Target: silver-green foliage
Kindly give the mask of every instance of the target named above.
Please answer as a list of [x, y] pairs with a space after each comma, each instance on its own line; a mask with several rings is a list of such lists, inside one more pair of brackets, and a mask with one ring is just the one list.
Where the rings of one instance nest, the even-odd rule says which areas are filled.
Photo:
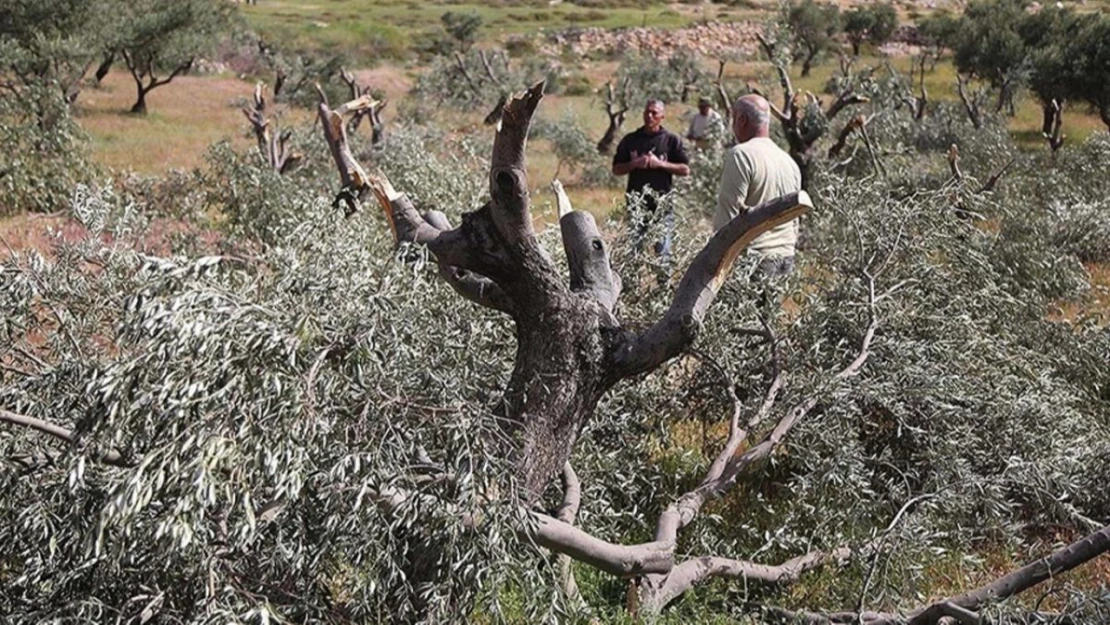
[[[58, 248], [51, 257], [25, 252], [0, 265], [1, 408], [63, 425], [77, 434], [73, 447], [23, 428], [0, 432], [0, 585], [0, 609], [12, 622], [162, 618], [193, 623], [240, 622], [535, 621], [565, 617], [552, 561], [519, 539], [494, 407], [511, 369], [513, 342], [506, 319], [463, 301], [438, 280], [425, 252], [405, 247], [395, 254], [388, 226], [370, 206], [348, 220], [329, 202], [337, 184], [322, 147], [293, 176], [277, 177], [253, 157], [218, 148], [193, 211], [175, 207], [175, 214], [200, 214], [205, 207], [226, 211], [225, 251], [179, 247], [162, 257], [135, 251], [150, 229], [155, 195], [86, 188], [73, 196], [73, 213], [94, 231], [113, 234]], [[1061, 266], [1083, 287], [1076, 251], [1036, 232], [1037, 216], [1017, 203], [1048, 179], [1023, 166], [994, 195], [982, 193], [971, 175], [959, 182], [915, 171], [907, 158], [890, 160], [890, 178], [828, 174], [816, 181], [817, 210], [805, 222], [799, 272], [780, 288], [793, 302], [771, 321], [786, 382], [781, 408], [816, 393], [821, 401], [781, 450], [682, 533], [679, 552], [778, 561], [809, 549], [867, 542], [905, 504], [922, 497], [890, 535], [866, 607], [902, 607], [917, 600], [907, 589], [930, 583], [925, 567], [950, 552], [969, 553], [984, 542], [1017, 547], [1022, 533], [1109, 516], [1109, 332], [1092, 324], [1067, 325], [1046, 319]], [[742, 259], [706, 321], [694, 354], [609, 393], [581, 434], [573, 460], [584, 486], [580, 525], [600, 538], [623, 542], [647, 540], [660, 510], [699, 479], [720, 445], [718, 427], [729, 409], [714, 362], [733, 380], [747, 411], [756, 409], [773, 370], [770, 348], [742, 331], [759, 326], [751, 259]], [[422, 205], [446, 210], [453, 220], [485, 195], [485, 139], [451, 146], [433, 129], [405, 126], [380, 147], [358, 150]], [[698, 621], [710, 610], [741, 612], [750, 600], [813, 608], [854, 606], [868, 568], [859, 561], [828, 582], [819, 602], [738, 584], [713, 584], [680, 601], [668, 619]], [[626, 290], [617, 314], [632, 326], [660, 318], [674, 286], [656, 279], [668, 267], [619, 236], [612, 249]], [[676, 199], [681, 229], [671, 270], [685, 268], [708, 234], [696, 221], [712, 185], [706, 179]], [[623, 603], [624, 585], [577, 566], [584, 596], [600, 616], [613, 617]], [[828, 377], [854, 356], [872, 314], [880, 319], [873, 354], [859, 376], [834, 385]], [[1106, 146], [1094, 141], [1055, 177], [1082, 176]], [[389, 487], [417, 493], [394, 510], [376, 503]], [[103, 466], [94, 459], [111, 448], [134, 466]], [[553, 256], [561, 256], [555, 228], [540, 235]], [[870, 309], [867, 273], [885, 295]], [[968, 214], [1015, 224], [993, 230]], [[1012, 259], [1021, 257], [1028, 279], [1014, 279]], [[915, 161], [944, 171], [935, 153]], [[560, 495], [553, 485], [544, 503], [553, 505]], [[1089, 201], [1093, 189], [1067, 196]]]

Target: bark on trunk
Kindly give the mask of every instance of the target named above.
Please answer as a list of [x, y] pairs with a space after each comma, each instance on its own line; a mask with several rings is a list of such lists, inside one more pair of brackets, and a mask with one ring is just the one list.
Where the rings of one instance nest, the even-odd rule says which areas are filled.
[[147, 114], [146, 96], [148, 91], [143, 89], [142, 85], [140, 84], [137, 89], [137, 100], [130, 110], [131, 113], [136, 114]]

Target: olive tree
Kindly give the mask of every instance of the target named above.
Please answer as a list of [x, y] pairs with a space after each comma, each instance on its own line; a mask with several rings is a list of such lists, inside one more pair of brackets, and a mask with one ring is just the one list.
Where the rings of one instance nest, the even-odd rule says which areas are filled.
[[858, 57], [862, 43], [867, 42], [876, 47], [886, 42], [894, 33], [898, 26], [897, 12], [892, 4], [885, 3], [855, 7], [844, 14], [844, 31], [852, 46], [853, 54]]
[[822, 54], [835, 48], [836, 44], [832, 37], [841, 31], [841, 18], [839, 8], [836, 4], [819, 4], [812, 0], [804, 0], [800, 3], [790, 5], [786, 12], [785, 21], [789, 28], [792, 36], [793, 61], [802, 63], [802, 77], [808, 76], [814, 64]]
[[230, 3], [213, 0], [187, 0], [169, 3], [152, 0], [113, 1], [108, 8], [118, 21], [107, 49], [119, 52], [135, 82], [137, 94], [131, 113], [145, 114], [147, 110], [146, 98], [150, 91], [171, 82], [176, 77], [189, 71], [198, 57], [212, 49], [218, 37], [229, 28], [236, 9]]

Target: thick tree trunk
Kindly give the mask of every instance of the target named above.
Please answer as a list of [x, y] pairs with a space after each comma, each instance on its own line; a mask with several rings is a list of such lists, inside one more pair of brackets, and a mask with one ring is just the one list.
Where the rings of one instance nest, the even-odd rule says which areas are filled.
[[130, 112], [134, 114], [141, 114], [145, 115], [147, 113], [146, 96], [149, 90], [145, 89], [141, 84], [138, 84], [137, 89], [137, 99], [134, 105], [131, 107]]
[[597, 145], [598, 152], [602, 154], [607, 154], [611, 152], [617, 135], [623, 122], [624, 117], [623, 112], [619, 117], [615, 116], [610, 116], [609, 124], [605, 133]]
[[517, 318], [517, 350], [515, 366], [504, 399], [508, 424], [521, 438], [518, 462], [526, 491], [538, 496], [551, 478], [568, 460], [580, 429], [592, 415], [602, 395], [615, 381], [609, 371], [608, 354], [617, 329], [603, 322], [603, 317], [612, 317], [594, 299], [583, 294], [568, 292], [533, 311], [526, 309]]

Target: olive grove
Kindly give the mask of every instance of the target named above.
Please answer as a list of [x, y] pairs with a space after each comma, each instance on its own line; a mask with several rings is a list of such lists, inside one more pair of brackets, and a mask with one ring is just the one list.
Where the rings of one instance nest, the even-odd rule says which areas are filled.
[[[1110, 619], [1106, 559], [1110, 538], [1110, 332], [1092, 289], [1091, 270], [1110, 259], [1110, 139], [1100, 134], [1053, 155], [1020, 151], [993, 115], [973, 123], [956, 102], [906, 101], [913, 77], [843, 65], [828, 103], [794, 90], [785, 71], [790, 52], [767, 37], [764, 48], [783, 92], [773, 133], [807, 168], [806, 190], [759, 206], [713, 234], [704, 223], [714, 204], [724, 137], [693, 156], [692, 175], [675, 189], [678, 234], [670, 263], [633, 244], [627, 225], [600, 206], [574, 206], [559, 181], [535, 180], [525, 156], [538, 144], [592, 165], [599, 154], [586, 134], [544, 115], [544, 82], [519, 90], [530, 69], [506, 69], [504, 84], [474, 89], [449, 77], [485, 73], [481, 56], [441, 57], [418, 89], [458, 88], [448, 105], [469, 107], [476, 132], [450, 133], [419, 113], [372, 137], [350, 122], [382, 105], [351, 80], [351, 102], [320, 102], [317, 121], [296, 129], [296, 168], [267, 120], [263, 88], [245, 111], [258, 143], [241, 152], [217, 143], [202, 169], [143, 180], [69, 179], [84, 156], [19, 112], [18, 99], [0, 99], [0, 135], [58, 147], [43, 167], [61, 170], [49, 194], [31, 189], [25, 162], [0, 159], [0, 188], [17, 179], [24, 195], [79, 222], [88, 236], [56, 239], [49, 249], [16, 249], [0, 234], [0, 610], [8, 622], [237, 623], [509, 622], [1096, 623]], [[745, 244], [770, 226], [800, 217], [803, 231], [797, 273], [775, 285], [754, 282]], [[478, 123], [496, 100], [499, 113], [489, 128]], [[53, 91], [60, 119], [67, 120], [63, 94]], [[768, 288], [782, 305], [760, 306]]]

